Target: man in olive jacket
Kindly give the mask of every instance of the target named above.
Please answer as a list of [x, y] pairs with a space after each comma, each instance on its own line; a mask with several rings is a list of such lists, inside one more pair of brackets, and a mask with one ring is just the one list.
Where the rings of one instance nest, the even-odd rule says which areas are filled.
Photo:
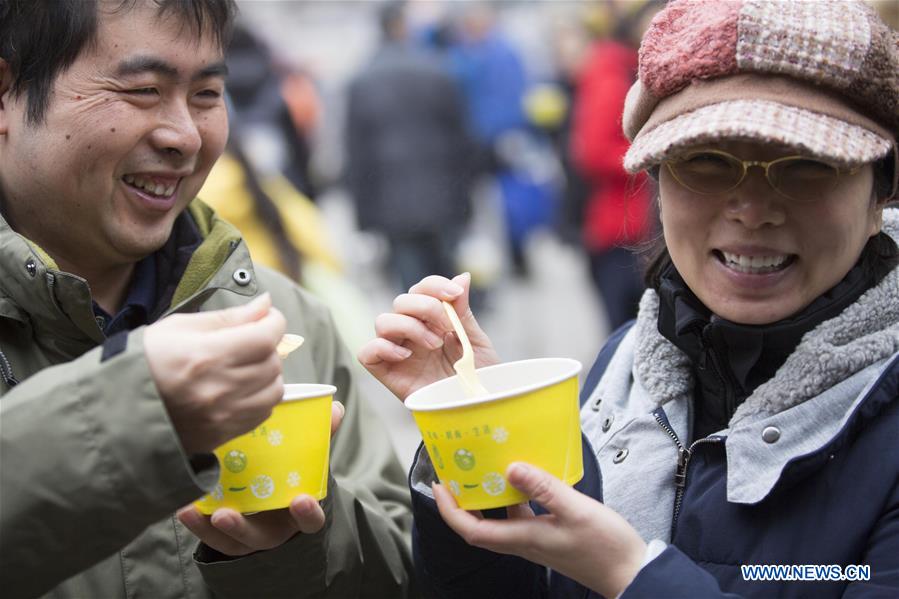
[[[223, 51], [234, 12], [233, 0], [0, 0], [0, 423], [0, 593], [5, 597], [341, 597], [403, 597], [410, 593], [409, 507], [404, 475], [373, 413], [356, 395], [350, 358], [339, 340], [327, 310], [282, 276], [254, 266], [238, 232], [195, 197], [227, 138]], [[219, 467], [211, 449], [261, 423], [280, 399], [283, 382], [331, 383], [338, 388], [328, 495], [321, 503], [302, 494], [286, 509], [243, 515], [226, 508], [204, 517], [190, 503], [215, 486]], [[303, 335], [307, 343], [282, 364], [274, 348], [285, 330]]]

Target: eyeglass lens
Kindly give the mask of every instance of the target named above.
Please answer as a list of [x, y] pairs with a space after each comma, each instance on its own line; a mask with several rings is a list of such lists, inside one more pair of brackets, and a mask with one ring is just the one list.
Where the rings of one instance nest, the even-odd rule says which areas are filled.
[[[838, 181], [839, 171], [834, 166], [812, 159], [801, 157], [791, 157], [771, 163], [768, 169], [768, 180], [772, 187], [785, 196], [801, 201], [811, 201], [832, 190]], [[723, 153], [711, 152], [699, 152], [668, 163], [674, 177], [687, 188], [700, 193], [712, 194], [724, 192], [734, 188], [740, 183], [743, 176], [743, 163], [738, 159]]]

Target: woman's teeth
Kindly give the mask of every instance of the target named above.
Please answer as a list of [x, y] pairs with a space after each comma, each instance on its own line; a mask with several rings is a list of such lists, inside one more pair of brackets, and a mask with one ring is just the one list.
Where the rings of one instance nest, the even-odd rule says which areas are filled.
[[756, 274], [760, 274], [778, 271], [784, 268], [790, 255], [761, 256], [747, 256], [721, 251], [726, 266], [734, 270], [745, 273]]
[[126, 175], [122, 177], [126, 183], [135, 187], [142, 189], [150, 194], [161, 197], [169, 197], [175, 192], [176, 185], [165, 186], [143, 178], [139, 176]]

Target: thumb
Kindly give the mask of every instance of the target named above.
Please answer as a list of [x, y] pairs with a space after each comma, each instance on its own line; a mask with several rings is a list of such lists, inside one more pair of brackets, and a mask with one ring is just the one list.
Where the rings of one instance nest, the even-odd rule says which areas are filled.
[[507, 467], [506, 476], [511, 485], [555, 515], [563, 519], [573, 514], [579, 493], [551, 474], [539, 468], [520, 462], [514, 462]]
[[270, 294], [266, 292], [246, 304], [225, 309], [198, 313], [191, 316], [199, 329], [212, 330], [223, 328], [228, 328], [260, 320], [269, 313], [272, 303]]

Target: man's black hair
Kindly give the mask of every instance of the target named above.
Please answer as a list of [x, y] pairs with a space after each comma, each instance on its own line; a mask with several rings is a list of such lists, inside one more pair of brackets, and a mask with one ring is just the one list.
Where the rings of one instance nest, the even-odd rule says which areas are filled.
[[[55, 79], [72, 64], [83, 50], [95, 41], [98, 27], [99, 3], [109, 4], [116, 10], [131, 10], [139, 0], [0, 0], [0, 57], [9, 64], [12, 74], [11, 94], [27, 94], [27, 121], [33, 125], [43, 121]], [[157, 6], [159, 16], [174, 14], [197, 35], [212, 34], [216, 42], [224, 48], [228, 43], [237, 9], [234, 0], [148, 0]]]

